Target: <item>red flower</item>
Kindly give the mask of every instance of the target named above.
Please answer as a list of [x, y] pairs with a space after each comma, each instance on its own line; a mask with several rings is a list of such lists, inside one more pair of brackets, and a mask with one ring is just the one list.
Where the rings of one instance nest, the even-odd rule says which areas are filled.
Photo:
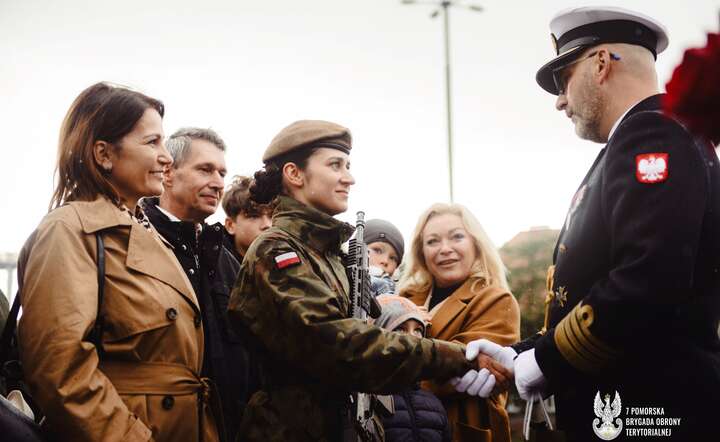
[[716, 144], [720, 141], [720, 34], [708, 34], [708, 42], [705, 48], [690, 48], [685, 52], [682, 63], [675, 68], [671, 79], [666, 86], [667, 94], [663, 101], [663, 107], [665, 112], [673, 114], [685, 122], [690, 129], [699, 134], [706, 136]]

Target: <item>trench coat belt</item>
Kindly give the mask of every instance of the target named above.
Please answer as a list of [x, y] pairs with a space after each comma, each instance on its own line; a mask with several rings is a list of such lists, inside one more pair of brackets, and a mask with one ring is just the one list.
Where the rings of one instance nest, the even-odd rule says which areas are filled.
[[[197, 394], [200, 404], [208, 406], [214, 411], [216, 423], [219, 427], [221, 441], [226, 441], [225, 428], [221, 405], [215, 384], [210, 378], [201, 377], [190, 368], [182, 364], [165, 362], [123, 361], [102, 361], [98, 368], [108, 377], [119, 394], [128, 395], [184, 395]], [[199, 410], [201, 441], [204, 419], [202, 409]], [[211, 385], [215, 392], [211, 395]]]
[[182, 364], [162, 362], [126, 361], [103, 361], [99, 366], [100, 370], [108, 377], [119, 394], [130, 395], [142, 394], [147, 395], [180, 395], [197, 394], [207, 404], [210, 392], [210, 383], [208, 379], [201, 377], [188, 367]]

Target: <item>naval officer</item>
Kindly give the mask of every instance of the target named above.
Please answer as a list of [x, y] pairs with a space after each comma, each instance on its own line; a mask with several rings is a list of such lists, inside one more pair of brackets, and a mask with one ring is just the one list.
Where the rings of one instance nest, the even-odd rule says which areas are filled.
[[[580, 138], [605, 144], [574, 195], [554, 252], [554, 266], [549, 270], [545, 328], [534, 337], [508, 348], [485, 341], [469, 348], [468, 353], [483, 351], [514, 370], [516, 385], [522, 398], [555, 395], [558, 427], [570, 442], [629, 437], [628, 431], [640, 429], [643, 436], [671, 435], [663, 440], [698, 440], [718, 432], [711, 417], [720, 407], [720, 340], [718, 336], [720, 309], [720, 173], [717, 156], [709, 142], [689, 132], [682, 124], [660, 112], [663, 95], [659, 93], [655, 59], [669, 44], [664, 26], [648, 16], [619, 8], [585, 7], [563, 11], [550, 22], [556, 56], [537, 71], [536, 79], [541, 88], [556, 96], [556, 110], [566, 113]], [[657, 417], [681, 419], [677, 425], [648, 425]], [[640, 427], [626, 418], [646, 418]]]

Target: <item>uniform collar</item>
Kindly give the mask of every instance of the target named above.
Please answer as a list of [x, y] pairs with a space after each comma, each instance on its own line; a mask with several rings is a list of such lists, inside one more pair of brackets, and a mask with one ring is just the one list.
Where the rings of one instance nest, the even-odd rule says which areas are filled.
[[635, 103], [626, 110], [616, 121], [612, 127], [610, 131], [608, 136], [608, 140], [612, 137], [617, 128], [618, 127], [625, 117], [632, 109], [637, 103]]
[[272, 216], [273, 225], [308, 243], [311, 247], [321, 252], [332, 251], [336, 253], [340, 251], [340, 245], [348, 240], [354, 232], [354, 228], [350, 225], [336, 219], [329, 215], [308, 206], [290, 197], [284, 196], [279, 196], [277, 205]]
[[653, 110], [657, 110], [661, 108], [661, 101], [664, 94], [657, 94], [646, 98], [631, 106], [620, 116], [611, 129], [608, 136], [608, 140], [610, 140], [618, 127], [628, 116], [628, 115], [643, 111]]

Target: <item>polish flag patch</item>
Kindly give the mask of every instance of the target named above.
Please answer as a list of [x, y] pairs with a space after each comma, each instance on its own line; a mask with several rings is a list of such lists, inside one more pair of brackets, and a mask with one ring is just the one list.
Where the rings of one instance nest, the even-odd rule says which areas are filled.
[[636, 156], [636, 178], [641, 183], [653, 184], [665, 181], [669, 175], [669, 153], [649, 153], [647, 154], [641, 154]]
[[274, 259], [276, 263], [276, 267], [279, 269], [283, 269], [292, 265], [300, 263], [300, 260], [298, 256], [295, 252], [289, 252], [276, 256]]

